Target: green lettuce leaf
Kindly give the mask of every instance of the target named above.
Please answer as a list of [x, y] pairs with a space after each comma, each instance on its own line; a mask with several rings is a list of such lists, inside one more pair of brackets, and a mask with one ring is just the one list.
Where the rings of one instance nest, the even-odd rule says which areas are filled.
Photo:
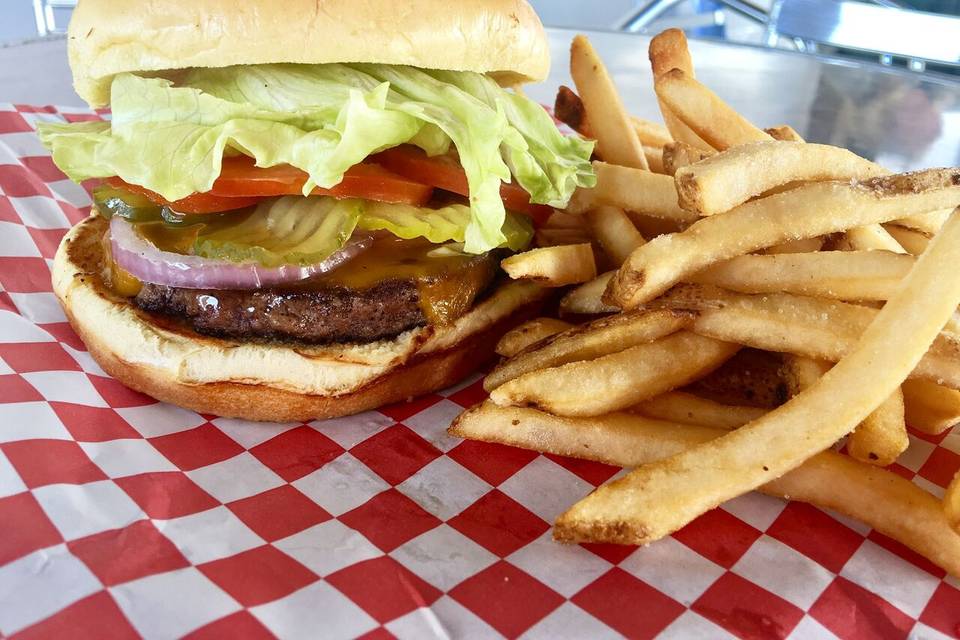
[[[405, 239], [423, 237], [434, 243], [456, 242], [463, 243], [471, 221], [471, 211], [469, 207], [458, 204], [451, 205], [436, 209], [421, 208], [409, 205], [372, 202], [365, 202], [364, 209], [358, 223], [359, 228], [369, 230], [385, 230], [398, 237]], [[533, 236], [533, 230], [527, 218], [507, 212], [501, 231], [506, 238], [502, 245], [514, 251], [522, 250], [528, 246]]]
[[409, 67], [362, 64], [299, 65], [275, 64], [192, 70], [176, 84], [166, 79], [124, 74], [116, 75], [111, 88], [112, 123], [41, 124], [40, 133], [59, 167], [74, 180], [114, 176], [153, 190], [171, 201], [210, 189], [219, 174], [224, 154], [244, 153], [264, 167], [287, 163], [306, 171], [305, 196], [314, 186], [333, 187], [348, 168], [380, 150], [405, 143], [414, 144], [430, 155], [445, 153], [453, 143], [469, 180], [471, 218], [464, 235], [465, 250], [476, 254], [504, 244], [505, 213], [498, 186], [515, 178], [535, 202], [563, 207], [576, 187], [594, 185], [589, 159], [593, 143], [560, 134], [549, 115], [536, 103], [502, 88], [484, 75], [462, 72], [425, 71]]

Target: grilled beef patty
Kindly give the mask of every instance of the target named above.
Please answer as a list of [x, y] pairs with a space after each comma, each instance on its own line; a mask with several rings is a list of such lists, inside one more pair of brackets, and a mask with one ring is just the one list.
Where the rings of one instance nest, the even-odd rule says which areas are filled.
[[496, 252], [477, 257], [463, 273], [451, 273], [419, 283], [411, 278], [390, 278], [365, 288], [352, 288], [321, 283], [255, 290], [209, 290], [178, 288], [146, 283], [134, 299], [135, 304], [145, 311], [182, 319], [198, 333], [219, 337], [252, 340], [294, 340], [307, 343], [366, 342], [391, 338], [405, 331], [429, 323], [421, 302], [421, 285], [434, 285], [442, 279], [453, 284], [469, 306], [489, 285], [495, 275]]
[[310, 343], [349, 342], [367, 342], [390, 337], [426, 323], [419, 301], [417, 285], [411, 280], [391, 280], [364, 290], [333, 288], [308, 291], [274, 289], [252, 290], [210, 290], [184, 289], [146, 283], [134, 300], [138, 307], [150, 312], [184, 318], [198, 333], [215, 336], [249, 340], [255, 338], [270, 340], [293, 339]]

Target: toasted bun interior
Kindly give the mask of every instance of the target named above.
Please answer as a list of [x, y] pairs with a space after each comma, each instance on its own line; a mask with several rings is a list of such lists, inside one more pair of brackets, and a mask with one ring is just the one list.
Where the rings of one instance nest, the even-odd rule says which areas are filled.
[[269, 63], [305, 63], [362, 62], [410, 65], [425, 68], [488, 73], [509, 84], [545, 79], [549, 68], [549, 48], [540, 20], [525, 0], [242, 0], [153, 0], [144, 3], [127, 0], [81, 0], [73, 15], [68, 31], [68, 51], [76, 92], [94, 107], [108, 104], [111, 78], [118, 73]]
[[535, 311], [546, 294], [542, 288], [527, 282], [508, 282], [451, 325], [439, 328], [427, 327], [409, 331], [392, 340], [356, 345], [311, 345], [292, 343], [246, 343], [203, 336], [164, 318], [145, 313], [126, 300], [111, 293], [101, 277], [104, 260], [101, 241], [108, 224], [96, 214], [74, 227], [63, 239], [54, 260], [53, 287], [73, 327], [103, 369], [132, 388], [171, 403], [204, 413], [255, 420], [285, 421], [332, 417], [351, 414], [449, 386], [490, 360], [498, 336]]

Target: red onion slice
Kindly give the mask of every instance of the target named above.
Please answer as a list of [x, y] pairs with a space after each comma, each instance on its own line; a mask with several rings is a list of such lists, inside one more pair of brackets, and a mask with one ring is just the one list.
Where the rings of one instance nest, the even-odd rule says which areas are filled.
[[119, 266], [144, 282], [183, 288], [210, 289], [255, 289], [299, 281], [331, 271], [349, 261], [369, 248], [374, 240], [370, 235], [354, 236], [339, 250], [320, 262], [309, 265], [283, 265], [276, 267], [266, 267], [254, 262], [238, 263], [192, 255], [186, 255], [162, 250], [138, 234], [130, 222], [118, 216], [113, 216], [109, 228], [113, 258]]

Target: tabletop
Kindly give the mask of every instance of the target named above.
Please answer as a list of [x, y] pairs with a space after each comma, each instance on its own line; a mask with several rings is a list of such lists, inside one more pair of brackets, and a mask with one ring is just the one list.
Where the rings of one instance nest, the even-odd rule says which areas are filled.
[[[62, 40], [0, 50], [0, 636], [15, 639], [56, 637], [87, 638], [542, 638], [587, 637], [744, 638], [948, 638], [960, 635], [960, 582], [894, 540], [851, 520], [809, 505], [749, 493], [705, 514], [676, 533], [645, 548], [609, 545], [559, 545], [551, 540], [550, 524], [565, 508], [620, 472], [615, 467], [451, 437], [445, 429], [459, 412], [485, 397], [479, 375], [427, 396], [344, 419], [260, 425], [181, 410], [130, 390], [103, 373], [69, 325], [51, 290], [49, 265], [64, 231], [89, 213], [90, 197], [57, 169], [33, 132], [37, 121], [98, 119], [69, 92]], [[761, 125], [788, 123], [811, 138], [844, 142], [895, 167], [956, 162], [957, 87], [934, 80], [754, 49], [695, 42], [692, 50], [700, 78]], [[610, 64], [632, 112], [656, 117], [643, 37], [600, 33], [590, 35]], [[938, 496], [960, 465], [960, 432], [932, 436], [912, 432], [910, 448], [891, 469]], [[551, 30], [555, 75], [529, 94], [546, 103], [567, 74], [563, 63], [571, 32]], [[876, 125], [887, 138], [869, 135]]]

